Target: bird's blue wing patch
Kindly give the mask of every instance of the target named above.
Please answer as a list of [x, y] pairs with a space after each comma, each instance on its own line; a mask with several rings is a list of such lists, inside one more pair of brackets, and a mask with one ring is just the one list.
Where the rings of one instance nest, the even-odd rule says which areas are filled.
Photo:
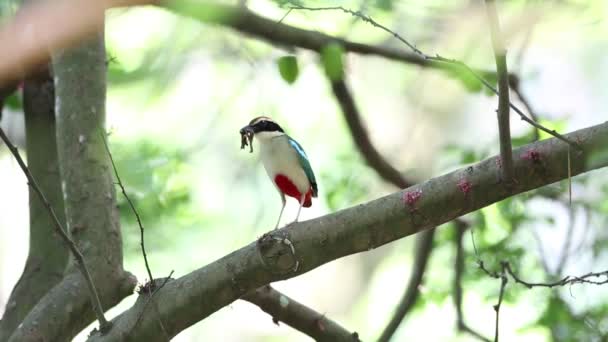
[[307, 156], [305, 152], [299, 143], [290, 137], [287, 138], [289, 142], [296, 152], [301, 166], [303, 168], [312, 188], [312, 193], [313, 197], [317, 197], [318, 190], [316, 181], [315, 176]]

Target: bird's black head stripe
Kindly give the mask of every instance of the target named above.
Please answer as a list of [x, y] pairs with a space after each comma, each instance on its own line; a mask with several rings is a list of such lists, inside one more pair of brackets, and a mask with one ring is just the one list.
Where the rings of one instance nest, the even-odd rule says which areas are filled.
[[265, 120], [263, 119], [250, 126], [254, 129], [255, 133], [262, 132], [274, 132], [276, 131], [285, 133], [284, 132], [284, 131], [278, 124], [273, 121]]

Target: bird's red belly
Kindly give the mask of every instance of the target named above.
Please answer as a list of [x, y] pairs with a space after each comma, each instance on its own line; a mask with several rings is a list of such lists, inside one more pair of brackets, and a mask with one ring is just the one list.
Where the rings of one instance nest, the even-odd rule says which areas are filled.
[[[302, 195], [295, 184], [287, 177], [281, 174], [277, 174], [274, 179], [275, 183], [281, 192], [288, 196], [295, 198], [300, 202]], [[311, 191], [309, 190], [306, 194], [303, 205], [305, 207], [310, 207], [312, 203], [311, 202]]]

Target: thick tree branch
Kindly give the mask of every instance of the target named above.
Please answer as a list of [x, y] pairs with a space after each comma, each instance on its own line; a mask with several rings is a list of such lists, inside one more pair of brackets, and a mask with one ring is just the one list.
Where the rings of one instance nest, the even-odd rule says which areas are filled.
[[[568, 178], [568, 172], [565, 168], [569, 146], [554, 138], [527, 145], [514, 151], [515, 184], [509, 187], [500, 182], [497, 157], [490, 158], [476, 164], [427, 181], [404, 190], [312, 220], [297, 223], [265, 235], [258, 240], [210, 264], [168, 283], [156, 298], [168, 335], [173, 336], [252, 290], [271, 282], [291, 278], [344, 256], [369, 250], [393, 241], [450, 221], [458, 217], [509, 197]], [[583, 152], [574, 154], [572, 160], [572, 176], [607, 166], [606, 150], [608, 145], [608, 122], [568, 134], [567, 138], [579, 141]], [[90, 341], [119, 341], [128, 334], [138, 340], [158, 341], [161, 335], [154, 315], [144, 315], [138, 325], [133, 327], [143, 308], [143, 301], [139, 299], [134, 306], [115, 318], [113, 328], [106, 336], [92, 335]], [[538, 158], [529, 159], [531, 152]]]
[[[99, 34], [94, 38], [72, 49], [61, 52], [53, 57], [53, 67], [55, 83], [58, 157], [65, 201], [67, 225], [72, 238], [84, 256], [103, 308], [111, 307], [131, 292], [135, 284], [133, 276], [124, 271], [122, 265], [122, 243], [110, 163], [99, 132], [104, 131], [105, 115], [105, 52], [103, 35]], [[82, 258], [78, 257], [68, 266], [67, 274], [62, 281], [49, 291], [26, 317], [9, 341], [38, 341], [41, 335], [48, 340], [57, 341], [69, 340], [93, 320], [94, 315], [87, 294], [87, 284], [77, 269]]]
[[494, 0], [486, 0], [486, 10], [489, 22], [490, 30], [498, 77], [498, 108], [497, 112], [499, 133], [501, 162], [504, 181], [511, 182], [513, 178], [513, 159], [511, 143], [510, 124], [510, 110], [508, 71], [506, 60], [506, 52], [502, 38], [498, 16]]
[[274, 289], [269, 284], [254, 290], [241, 298], [258, 306], [264, 311], [271, 315], [275, 323], [281, 321], [318, 341], [359, 341], [357, 332], [351, 333], [324, 315], [317, 312], [305, 306]]
[[[29, 252], [24, 270], [19, 280], [13, 289], [0, 324], [0, 341], [6, 341], [15, 329], [40, 298], [62, 279], [68, 261], [69, 251], [63, 244], [60, 235], [53, 230], [54, 223], [44, 202], [40, 200], [36, 191], [30, 187], [29, 196], [29, 209], [30, 225]], [[26, 131], [27, 164], [32, 176], [38, 183], [40, 190], [47, 198], [49, 206], [55, 210], [60, 226], [65, 227], [65, 213], [57, 157], [57, 149], [55, 129], [55, 118], [54, 83], [47, 67], [44, 71], [24, 81], [23, 96]]]

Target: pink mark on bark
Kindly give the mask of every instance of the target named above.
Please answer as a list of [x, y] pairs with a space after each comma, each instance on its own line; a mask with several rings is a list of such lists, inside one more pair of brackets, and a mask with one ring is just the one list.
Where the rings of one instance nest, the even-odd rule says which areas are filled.
[[502, 166], [502, 158], [499, 156], [498, 156], [495, 161], [498, 168], [501, 168]]
[[540, 161], [541, 157], [540, 153], [534, 149], [530, 149], [532, 150], [529, 150], [521, 157], [522, 159], [531, 161], [536, 162]]
[[466, 178], [462, 178], [457, 184], [457, 185], [461, 192], [463, 192], [466, 196], [472, 189], [472, 185], [470, 181], [469, 182]]
[[412, 208], [422, 195], [422, 191], [420, 190], [413, 190], [415, 191], [410, 191], [403, 194], [402, 199], [403, 202], [411, 208]]

